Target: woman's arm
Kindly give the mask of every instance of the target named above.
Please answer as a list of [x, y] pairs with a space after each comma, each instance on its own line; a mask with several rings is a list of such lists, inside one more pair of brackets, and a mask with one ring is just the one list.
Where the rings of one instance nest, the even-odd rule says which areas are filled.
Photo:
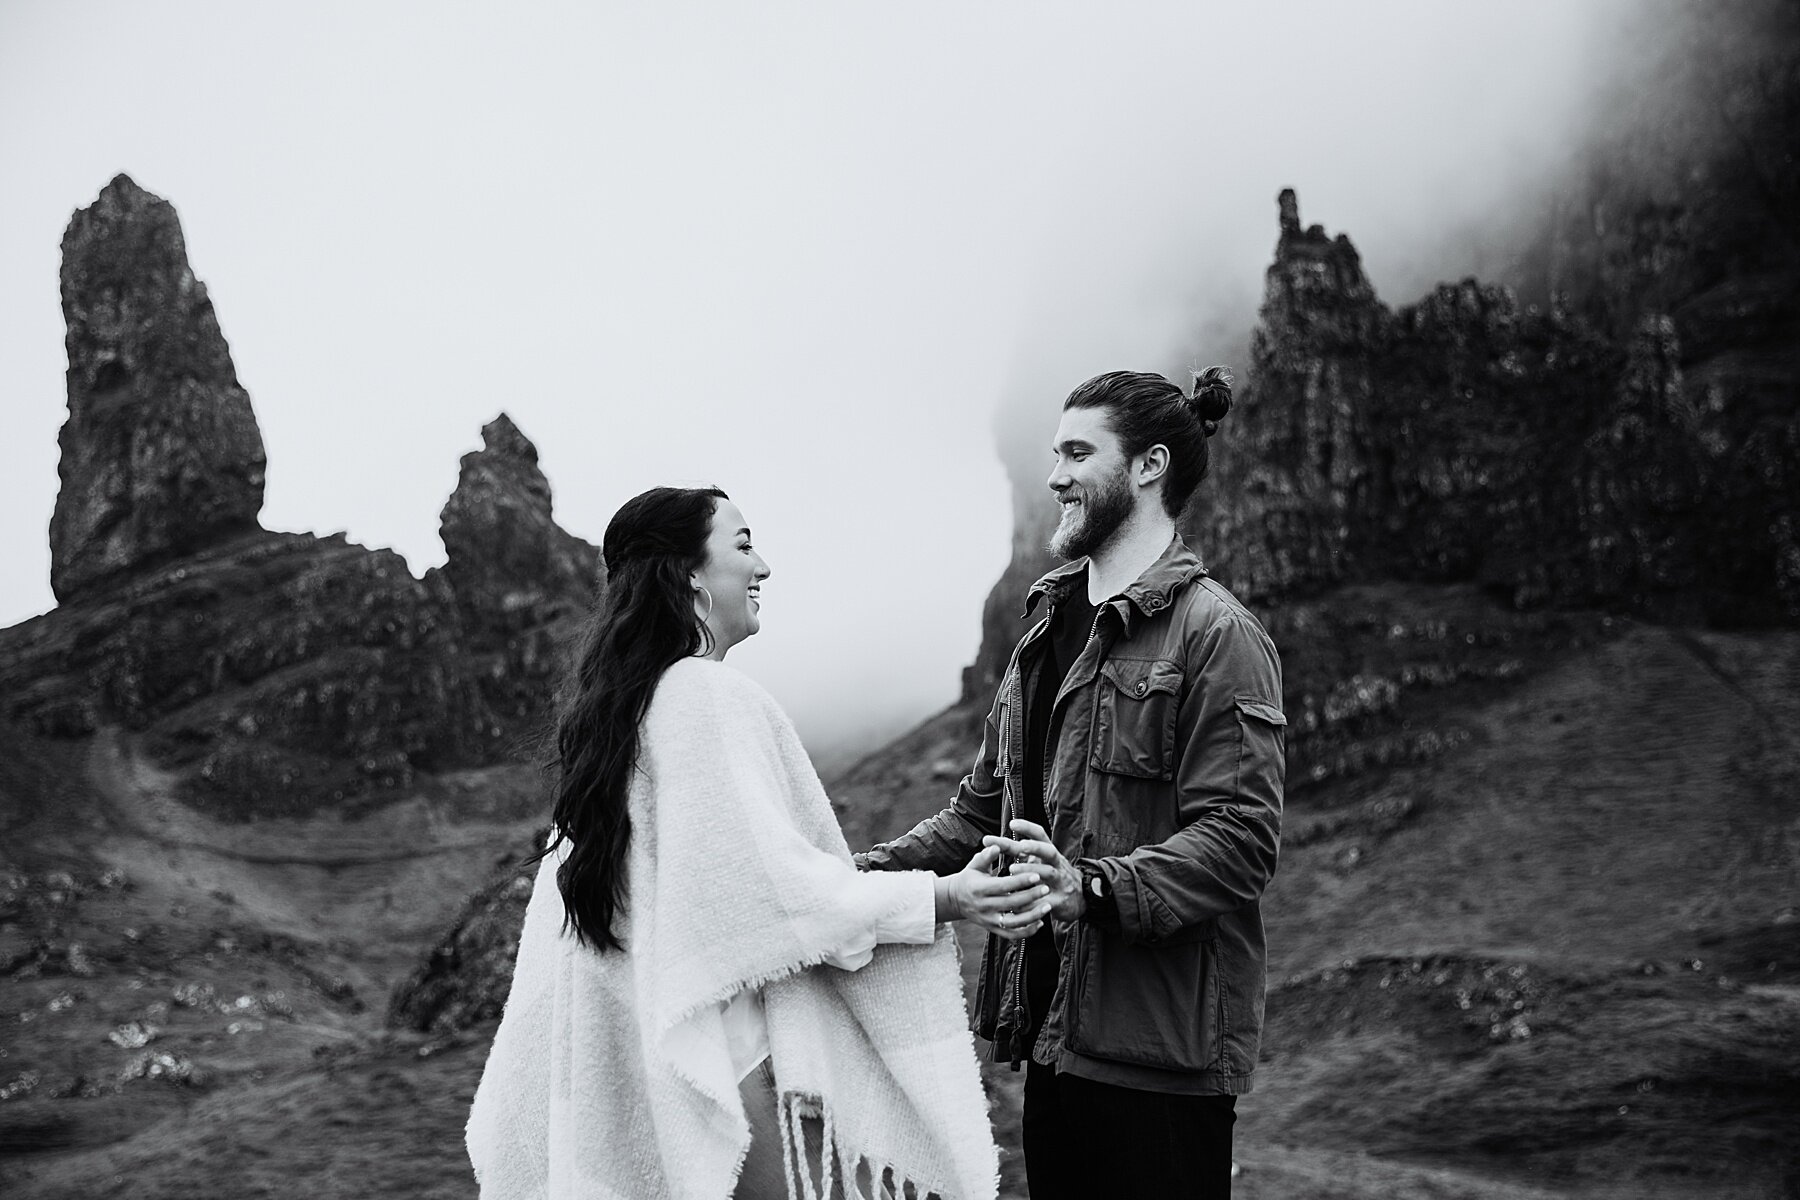
[[939, 877], [924, 871], [891, 872], [860, 874], [848, 882], [853, 886], [892, 889], [909, 893], [898, 908], [879, 919], [873, 928], [839, 944], [823, 961], [840, 969], [855, 970], [870, 962], [877, 944], [924, 944], [933, 941], [938, 923], [969, 919], [1007, 939], [1018, 939], [1034, 934], [1049, 911], [1049, 889], [1035, 874], [995, 875], [989, 873], [999, 854], [998, 849], [983, 849], [959, 873]]

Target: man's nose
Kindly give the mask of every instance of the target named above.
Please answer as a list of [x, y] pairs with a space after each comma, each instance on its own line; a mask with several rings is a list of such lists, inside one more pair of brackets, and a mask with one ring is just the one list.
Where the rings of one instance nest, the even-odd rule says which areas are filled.
[[1063, 463], [1058, 462], [1052, 469], [1046, 481], [1046, 485], [1054, 492], [1059, 493], [1072, 484], [1072, 480]]

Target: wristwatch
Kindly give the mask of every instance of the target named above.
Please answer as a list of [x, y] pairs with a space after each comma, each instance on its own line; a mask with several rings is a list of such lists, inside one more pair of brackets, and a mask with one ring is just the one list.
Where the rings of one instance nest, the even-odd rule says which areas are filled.
[[1084, 917], [1109, 919], [1116, 916], [1115, 897], [1108, 877], [1098, 864], [1090, 860], [1079, 860], [1076, 865], [1082, 876], [1082, 889], [1085, 902]]

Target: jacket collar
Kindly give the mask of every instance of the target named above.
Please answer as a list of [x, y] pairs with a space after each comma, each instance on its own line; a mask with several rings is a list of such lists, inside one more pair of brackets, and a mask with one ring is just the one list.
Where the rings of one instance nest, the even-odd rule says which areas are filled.
[[[1170, 606], [1176, 592], [1183, 586], [1207, 573], [1202, 562], [1177, 532], [1159, 557], [1111, 602], [1129, 633], [1133, 607], [1147, 618]], [[1084, 556], [1050, 572], [1034, 583], [1028, 593], [1022, 617], [1029, 617], [1040, 598], [1047, 597], [1053, 606], [1060, 604], [1073, 588], [1084, 582], [1089, 560]]]

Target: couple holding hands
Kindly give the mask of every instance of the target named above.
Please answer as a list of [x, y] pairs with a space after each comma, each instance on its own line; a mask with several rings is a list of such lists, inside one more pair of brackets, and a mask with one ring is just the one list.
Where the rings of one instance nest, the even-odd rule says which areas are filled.
[[652, 489], [622, 506], [602, 540], [609, 583], [558, 703], [556, 808], [522, 929], [511, 992], [468, 1121], [467, 1144], [483, 1198], [994, 1197], [998, 1164], [948, 921], [973, 921], [988, 932], [972, 1022], [996, 1059], [1025, 1069], [1023, 1143], [1031, 1197], [1229, 1196], [1235, 1097], [1250, 1088], [1262, 1022], [1266, 954], [1259, 899], [1276, 866], [1285, 764], [1279, 657], [1259, 622], [1213, 581], [1175, 524], [1208, 469], [1208, 441], [1231, 406], [1229, 374], [1209, 367], [1188, 396], [1160, 375], [1113, 371], [1082, 384], [1064, 402], [1048, 484], [1064, 508], [1049, 549], [1069, 562], [1031, 587], [1025, 612], [1043, 611], [1012, 652], [972, 767], [947, 807], [897, 838], [853, 856], [792, 724], [764, 690], [722, 660], [759, 626], [760, 583], [769, 575], [740, 510], [718, 489]]

